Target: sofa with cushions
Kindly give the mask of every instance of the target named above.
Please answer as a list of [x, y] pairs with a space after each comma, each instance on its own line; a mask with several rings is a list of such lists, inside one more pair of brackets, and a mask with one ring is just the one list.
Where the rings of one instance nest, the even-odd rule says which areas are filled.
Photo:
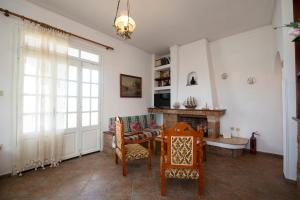
[[[160, 127], [157, 125], [156, 120], [156, 115], [154, 114], [147, 114], [149, 115], [130, 116], [124, 117], [120, 117], [122, 120], [124, 124], [124, 131], [125, 141], [128, 140], [133, 140], [149, 138], [153, 138], [159, 135], [160, 135]], [[115, 117], [109, 119], [109, 132], [114, 133], [115, 131]], [[114, 148], [114, 141], [112, 144]]]

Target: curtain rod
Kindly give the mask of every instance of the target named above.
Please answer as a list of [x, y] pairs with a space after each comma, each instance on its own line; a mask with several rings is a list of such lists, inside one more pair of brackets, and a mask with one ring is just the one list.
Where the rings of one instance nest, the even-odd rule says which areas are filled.
[[110, 46], [106, 45], [100, 43], [83, 37], [72, 33], [64, 30], [39, 21], [33, 19], [10, 11], [2, 8], [0, 8], [0, 11], [3, 12], [6, 17], [10, 17], [8, 16], [12, 15], [19, 18], [23, 20], [25, 20], [41, 25], [41, 26], [46, 28], [51, 29], [67, 34], [71, 36], [76, 37], [80, 39], [85, 40], [92, 43], [96, 44], [105, 48], [108, 50], [114, 50], [114, 48]]

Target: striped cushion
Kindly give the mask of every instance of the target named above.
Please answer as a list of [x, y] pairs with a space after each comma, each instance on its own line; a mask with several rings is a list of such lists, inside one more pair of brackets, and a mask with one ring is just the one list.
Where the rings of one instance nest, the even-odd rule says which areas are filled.
[[131, 135], [132, 133], [128, 134], [125, 134], [124, 137], [125, 143], [128, 142], [137, 140], [141, 140], [146, 139], [146, 135], [142, 133], [133, 135]]
[[129, 121], [128, 117], [121, 117], [122, 120], [124, 125], [124, 132], [126, 132], [124, 133], [131, 132], [130, 125], [130, 119]]
[[[155, 114], [147, 114], [149, 115], [132, 116], [125, 117], [121, 117], [122, 120], [124, 124], [124, 131], [125, 133], [130, 132], [132, 131], [130, 127], [130, 123], [133, 122], [139, 122], [141, 126], [142, 129], [148, 128], [149, 127], [149, 123], [153, 120], [156, 120], [156, 118]], [[111, 131], [115, 131], [111, 128], [115, 121], [115, 117], [109, 119], [109, 130]]]
[[148, 138], [155, 137], [161, 134], [161, 130], [159, 128], [155, 129], [154, 129], [147, 128], [143, 130], [144, 135]]

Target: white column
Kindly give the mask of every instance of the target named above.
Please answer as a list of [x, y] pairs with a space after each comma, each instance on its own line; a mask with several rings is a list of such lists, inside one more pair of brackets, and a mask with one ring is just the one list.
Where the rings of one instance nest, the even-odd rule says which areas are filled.
[[171, 47], [170, 48], [171, 65], [170, 70], [171, 68], [171, 108], [175, 102], [178, 101], [178, 58], [178, 46], [176, 45]]

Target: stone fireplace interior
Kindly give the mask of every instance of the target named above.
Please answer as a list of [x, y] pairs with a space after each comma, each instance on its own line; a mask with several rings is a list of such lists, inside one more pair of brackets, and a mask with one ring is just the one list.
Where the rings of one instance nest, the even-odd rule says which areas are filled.
[[185, 122], [191, 126], [194, 130], [197, 130], [199, 128], [203, 128], [204, 130], [204, 137], [208, 137], [208, 124], [207, 117], [203, 116], [191, 115], [177, 115], [177, 121], [184, 122]]

